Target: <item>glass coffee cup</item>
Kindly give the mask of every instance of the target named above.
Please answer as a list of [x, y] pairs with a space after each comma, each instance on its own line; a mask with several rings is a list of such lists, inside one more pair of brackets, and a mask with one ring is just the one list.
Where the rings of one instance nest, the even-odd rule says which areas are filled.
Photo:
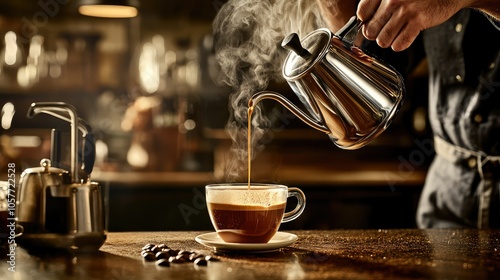
[[[212, 184], [206, 186], [206, 201], [211, 221], [221, 239], [229, 243], [266, 243], [275, 235], [279, 228], [281, 223], [289, 222], [297, 218], [303, 211], [305, 207], [306, 201], [305, 195], [300, 189], [283, 185], [271, 184], [257, 184], [251, 183], [250, 189], [246, 183], [229, 183], [225, 184]], [[297, 198], [297, 204], [295, 208], [289, 212], [285, 212], [287, 202], [287, 198], [292, 196]]]

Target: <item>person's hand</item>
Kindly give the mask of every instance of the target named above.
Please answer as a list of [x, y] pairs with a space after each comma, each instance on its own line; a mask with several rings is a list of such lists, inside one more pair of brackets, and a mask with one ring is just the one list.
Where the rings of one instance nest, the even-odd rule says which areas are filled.
[[402, 51], [409, 47], [421, 31], [438, 25], [444, 22], [461, 9], [469, 4], [469, 0], [457, 1], [419, 0], [361, 0], [358, 6], [357, 13], [358, 18], [363, 22], [363, 35], [369, 40], [375, 40], [379, 46], [385, 48], [390, 47], [395, 51]]

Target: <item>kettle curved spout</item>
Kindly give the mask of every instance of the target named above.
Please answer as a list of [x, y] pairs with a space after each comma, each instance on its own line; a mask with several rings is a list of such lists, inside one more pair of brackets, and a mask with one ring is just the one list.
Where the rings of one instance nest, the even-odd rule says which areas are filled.
[[282, 95], [276, 92], [270, 91], [262, 91], [253, 95], [249, 101], [248, 107], [256, 106], [261, 100], [267, 99], [271, 99], [276, 101], [281, 104], [306, 124], [315, 129], [323, 132], [327, 134], [331, 134], [330, 129], [321, 123], [314, 120], [286, 98]]

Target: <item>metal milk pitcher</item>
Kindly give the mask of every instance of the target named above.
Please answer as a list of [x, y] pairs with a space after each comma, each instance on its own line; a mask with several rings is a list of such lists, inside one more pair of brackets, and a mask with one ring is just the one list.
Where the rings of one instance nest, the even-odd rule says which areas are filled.
[[360, 24], [356, 17], [352, 17], [346, 25], [335, 34], [326, 29], [319, 29], [310, 33], [300, 41], [297, 34], [292, 33], [283, 40], [282, 47], [291, 50], [284, 62], [282, 73], [288, 83], [308, 112], [307, 114], [278, 92], [264, 91], [255, 94], [249, 102], [249, 106], [253, 106], [263, 99], [272, 99], [279, 102], [307, 124], [315, 129], [325, 132], [339, 148], [351, 150], [361, 148], [369, 143], [387, 128], [403, 103], [405, 93], [405, 89], [402, 76], [391, 66], [366, 53], [354, 45], [354, 41], [358, 35]]

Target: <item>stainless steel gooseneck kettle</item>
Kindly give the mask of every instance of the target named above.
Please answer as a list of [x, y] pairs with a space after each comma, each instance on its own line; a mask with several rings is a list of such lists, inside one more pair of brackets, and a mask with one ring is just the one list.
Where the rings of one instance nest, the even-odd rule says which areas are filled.
[[405, 89], [402, 76], [391, 66], [366, 53], [353, 43], [359, 33], [360, 22], [353, 16], [346, 25], [334, 35], [328, 29], [319, 29], [310, 33], [300, 41], [297, 34], [291, 34], [283, 40], [282, 46], [290, 50], [283, 66], [283, 75], [286, 80], [306, 109], [308, 114], [304, 112], [279, 93], [268, 91], [263, 91], [255, 94], [249, 101], [249, 106], [253, 106], [264, 99], [272, 99], [280, 103], [311, 127], [326, 133], [337, 146], [344, 149], [358, 149], [368, 144], [388, 127], [391, 121], [400, 108], [404, 99]]
[[[41, 102], [32, 104], [28, 112], [28, 117], [32, 117], [40, 113], [45, 113], [69, 122], [71, 126], [71, 148], [70, 152], [71, 164], [71, 171], [51, 166], [51, 160], [42, 158], [40, 167], [30, 168], [23, 171], [20, 177], [16, 209], [16, 215], [19, 235], [17, 239], [19, 244], [31, 248], [52, 248], [85, 251], [91, 251], [99, 249], [106, 240], [104, 221], [104, 215], [103, 198], [99, 184], [90, 180], [90, 175], [95, 157], [95, 149], [89, 126], [77, 116], [75, 108], [68, 104], [60, 102]], [[78, 133], [79, 129], [83, 134], [85, 142], [82, 153], [83, 157], [83, 165], [80, 169], [78, 158]], [[53, 142], [52, 149], [56, 148]]]

